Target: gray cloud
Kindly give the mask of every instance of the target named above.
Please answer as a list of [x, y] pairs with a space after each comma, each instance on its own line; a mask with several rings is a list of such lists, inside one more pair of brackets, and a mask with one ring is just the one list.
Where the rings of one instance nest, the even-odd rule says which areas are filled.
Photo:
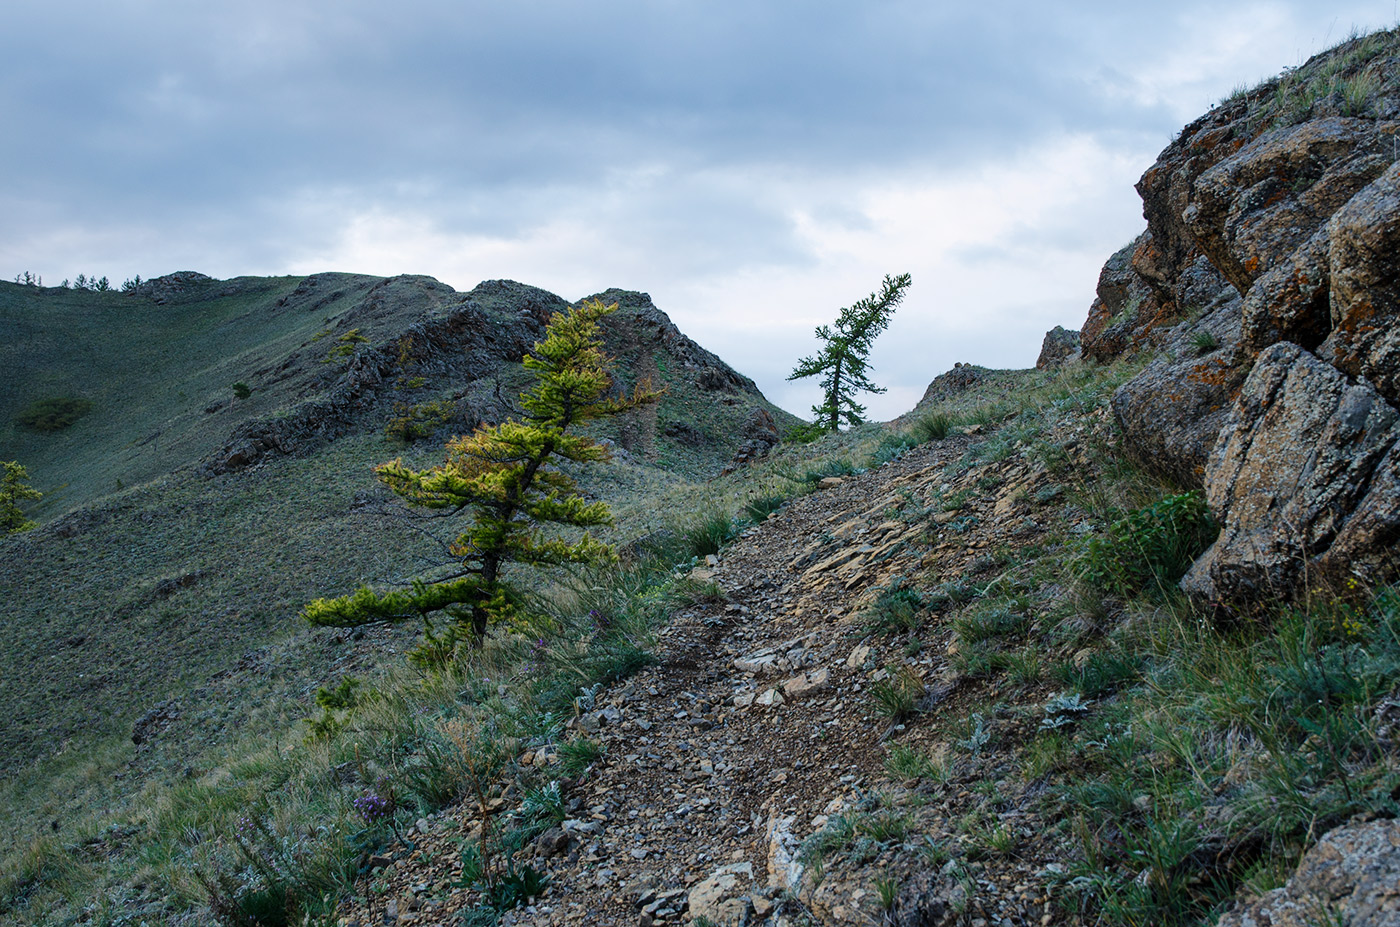
[[[1345, 32], [1351, 17], [1368, 27], [1393, 14], [1389, 5], [1357, 1], [1323, 14], [1311, 2], [1031, 3], [960, 4], [907, 0], [838, 4], [680, 0], [378, 3], [366, 0], [192, 4], [167, 0], [25, 3], [8, 10], [0, 50], [0, 167], [8, 181], [0, 197], [0, 272], [151, 274], [187, 267], [229, 274], [284, 270], [295, 255], [328, 253], [353, 217], [373, 212], [418, 217], [442, 234], [520, 240], [559, 217], [598, 222], [630, 262], [695, 281], [766, 267], [812, 268], [821, 260], [793, 223], [795, 210], [858, 235], [873, 227], [859, 205], [828, 193], [843, 184], [877, 186], [887, 177], [956, 177], [1034, 154], [1057, 140], [1082, 135], [1146, 161], [1180, 124], [1247, 77], [1262, 77]], [[1004, 242], [967, 244], [961, 259], [993, 267], [1045, 248], [1080, 252], [1104, 246], [1080, 212], [1018, 227]], [[398, 270], [443, 274], [432, 265]]]

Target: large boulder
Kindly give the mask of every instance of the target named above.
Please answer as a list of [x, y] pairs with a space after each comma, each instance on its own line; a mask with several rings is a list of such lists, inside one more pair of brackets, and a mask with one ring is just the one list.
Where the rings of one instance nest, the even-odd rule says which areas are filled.
[[1329, 223], [1330, 319], [1332, 331], [1318, 353], [1347, 374], [1365, 378], [1393, 403], [1400, 403], [1400, 163], [1396, 164], [1339, 210]]
[[1047, 332], [1044, 338], [1041, 351], [1036, 363], [1036, 369], [1047, 369], [1059, 367], [1079, 358], [1080, 354], [1080, 333], [1076, 330], [1070, 330], [1058, 325], [1053, 329]]
[[[1393, 538], [1400, 523], [1395, 445], [1400, 436], [1396, 412], [1369, 384], [1349, 382], [1345, 375], [1295, 344], [1280, 343], [1262, 351], [1228, 417], [1206, 466], [1204, 482], [1211, 510], [1222, 525], [1220, 537], [1183, 578], [1183, 589], [1204, 598], [1245, 603], [1292, 596], [1305, 579], [1322, 581], [1343, 571], [1361, 571], [1368, 582], [1388, 578], [1388, 550], [1372, 550], [1370, 546]], [[1369, 559], [1350, 563], [1350, 556], [1364, 552]]]

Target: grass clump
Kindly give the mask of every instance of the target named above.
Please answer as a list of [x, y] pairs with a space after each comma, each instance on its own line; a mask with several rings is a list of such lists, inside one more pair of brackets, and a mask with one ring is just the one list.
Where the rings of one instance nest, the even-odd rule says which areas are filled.
[[911, 429], [912, 435], [921, 443], [943, 440], [951, 433], [956, 423], [952, 416], [945, 412], [935, 412], [921, 417], [915, 421]]
[[871, 686], [871, 693], [878, 713], [892, 724], [896, 724], [913, 715], [917, 709], [919, 699], [925, 694], [925, 686], [915, 671], [906, 664], [886, 668], [886, 675]]
[[891, 635], [917, 631], [923, 624], [925, 602], [923, 596], [918, 590], [906, 585], [902, 578], [897, 578], [888, 586], [880, 590], [866, 610], [866, 624], [871, 630]]
[[35, 432], [50, 433], [67, 429], [92, 410], [93, 404], [90, 400], [76, 397], [51, 397], [37, 400], [18, 413], [15, 420], [19, 426]]

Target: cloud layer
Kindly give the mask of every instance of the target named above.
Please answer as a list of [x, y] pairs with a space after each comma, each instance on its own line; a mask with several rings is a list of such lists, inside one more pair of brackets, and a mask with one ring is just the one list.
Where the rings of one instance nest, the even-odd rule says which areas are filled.
[[232, 6], [129, 0], [103, 3], [19, 4], [0, 39], [0, 165], [10, 182], [0, 194], [0, 272], [38, 271], [50, 282], [82, 272], [121, 277], [193, 269], [220, 276], [341, 270], [428, 273], [464, 290], [483, 278], [512, 277], [576, 298], [612, 285], [645, 290], [689, 333], [754, 377], [776, 402], [801, 413], [815, 399], [809, 387], [783, 382], [792, 362], [812, 349], [811, 327], [876, 287], [883, 273], [913, 272], [914, 289], [875, 354], [875, 378], [892, 389], [868, 404], [880, 418], [908, 409], [931, 377], [958, 360], [1027, 366], [1046, 327], [1081, 323], [1101, 261], [1142, 226], [1132, 183], [1175, 130], [1239, 84], [1257, 81], [1344, 37], [1351, 28], [1388, 26], [1394, 4], [1338, 3], [1325, 13], [1309, 2], [1107, 4], [869, 2], [818, 7], [809, 3], [651, 2], [246, 2]]

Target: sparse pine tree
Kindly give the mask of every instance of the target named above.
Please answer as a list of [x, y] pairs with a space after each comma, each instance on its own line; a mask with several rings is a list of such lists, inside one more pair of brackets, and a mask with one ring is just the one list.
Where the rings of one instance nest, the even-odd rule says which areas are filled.
[[883, 393], [885, 388], [876, 386], [868, 378], [868, 355], [875, 338], [885, 329], [911, 281], [908, 273], [895, 277], [886, 275], [881, 291], [842, 309], [834, 326], [820, 325], [814, 333], [826, 344], [818, 354], [801, 359], [787, 379], [791, 381], [822, 374], [823, 403], [812, 407], [816, 423], [829, 431], [837, 431], [841, 424], [857, 425], [862, 423], [865, 406], [855, 403], [854, 396], [860, 392]]
[[27, 469], [16, 461], [0, 462], [3, 471], [0, 475], [0, 537], [35, 528], [37, 523], [26, 518], [19, 505], [23, 500], [36, 500], [42, 497], [42, 493], [27, 485], [28, 478]]
[[[439, 510], [469, 510], [473, 521], [451, 547], [460, 567], [450, 576], [433, 582], [415, 581], [411, 588], [379, 593], [365, 586], [350, 596], [312, 601], [303, 611], [304, 618], [316, 625], [346, 626], [423, 619], [426, 638], [411, 659], [422, 665], [440, 664], [450, 658], [461, 640], [478, 646], [491, 625], [507, 624], [520, 615], [522, 597], [503, 575], [511, 563], [541, 566], [604, 563], [616, 557], [612, 548], [590, 536], [587, 529], [612, 523], [606, 503], [586, 501], [572, 479], [552, 465], [556, 457], [576, 462], [607, 460], [608, 449], [589, 438], [570, 433], [574, 426], [656, 400], [660, 394], [648, 384], [638, 386], [630, 397], [613, 397], [609, 361], [602, 348], [598, 321], [618, 308], [593, 301], [552, 317], [544, 338], [523, 361], [537, 382], [520, 396], [525, 419], [481, 428], [448, 444], [445, 464], [415, 472], [396, 460], [377, 468], [378, 478], [412, 505]], [[435, 633], [431, 616], [442, 613], [450, 620], [443, 633]], [[583, 530], [573, 541], [561, 535], [552, 525]]]

